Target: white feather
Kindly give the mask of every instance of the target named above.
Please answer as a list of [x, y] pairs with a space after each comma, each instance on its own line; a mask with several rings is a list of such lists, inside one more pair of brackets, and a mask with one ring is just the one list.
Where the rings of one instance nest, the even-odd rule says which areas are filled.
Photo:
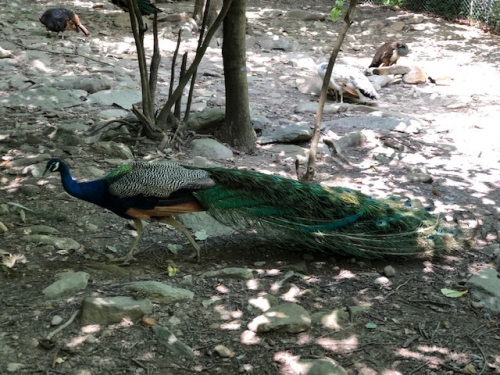
[[[345, 87], [350, 88], [356, 92], [362, 101], [366, 101], [369, 99], [378, 100], [379, 95], [367, 77], [359, 69], [347, 65], [335, 64], [332, 73], [329, 86], [332, 89], [338, 91], [341, 97], [341, 102], [343, 102], [343, 94], [346, 90]], [[323, 63], [317, 66], [318, 75], [324, 80], [328, 64], [328, 63]]]

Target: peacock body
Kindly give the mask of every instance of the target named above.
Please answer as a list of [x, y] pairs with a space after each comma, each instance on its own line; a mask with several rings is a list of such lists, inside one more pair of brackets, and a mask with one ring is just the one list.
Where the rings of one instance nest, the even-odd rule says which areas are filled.
[[[152, 162], [135, 162], [115, 169], [101, 179], [87, 182], [77, 182], [71, 177], [68, 166], [58, 159], [52, 159], [47, 163], [46, 171], [60, 173], [64, 189], [71, 195], [107, 209], [122, 217], [138, 221], [149, 218], [159, 220], [173, 225], [184, 233], [198, 251], [197, 245], [184, 227], [180, 228], [178, 222], [172, 223], [170, 216], [190, 212], [206, 211], [219, 221], [236, 228], [249, 227], [255, 228], [266, 236], [297, 244], [300, 248], [330, 253], [368, 258], [379, 258], [388, 256], [429, 254], [449, 248], [453, 241], [453, 233], [440, 228], [438, 219], [422, 207], [410, 201], [393, 198], [382, 200], [374, 199], [355, 190], [339, 187], [329, 187], [313, 183], [301, 182], [281, 177], [249, 171], [220, 168], [201, 168], [181, 165], [172, 161]], [[139, 232], [138, 242], [142, 233], [142, 225]]]
[[40, 22], [50, 31], [59, 33], [68, 30], [72, 30], [76, 32], [82, 31], [86, 37], [91, 35], [86, 28], [82, 24], [78, 16], [75, 12], [71, 10], [66, 8], [59, 7], [57, 8], [50, 8], [43, 12], [39, 12], [38, 15]]
[[396, 64], [399, 58], [403, 56], [408, 56], [409, 50], [407, 44], [400, 42], [394, 41], [392, 42], [388, 42], [382, 45], [376, 52], [369, 67], [369, 68], [376, 67], [390, 66]]
[[[149, 1], [151, 0], [137, 0], [137, 3], [142, 16], [148, 16], [154, 14], [158, 12], [164, 12]], [[129, 12], [128, 4], [128, 0], [111, 0], [112, 3], [117, 6], [125, 12]]]
[[[378, 100], [379, 95], [367, 77], [358, 69], [351, 66], [339, 64], [335, 64], [333, 68], [330, 80], [329, 87], [340, 94], [341, 102], [343, 104], [343, 94], [346, 92], [360, 99], [361, 101]], [[322, 63], [317, 66], [317, 70], [320, 77], [324, 79], [328, 65], [328, 63]]]

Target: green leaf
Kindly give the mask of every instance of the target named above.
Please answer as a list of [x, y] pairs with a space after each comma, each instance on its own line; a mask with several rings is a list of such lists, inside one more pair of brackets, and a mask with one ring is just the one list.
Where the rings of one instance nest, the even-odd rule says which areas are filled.
[[369, 322], [371, 323], [367, 323], [365, 326], [365, 328], [372, 329], [373, 329], [377, 328], [377, 324], [373, 323]]
[[117, 251], [116, 247], [115, 246], [107, 245], [106, 244], [106, 248], [110, 251], [114, 253], [118, 252]]
[[441, 293], [445, 296], [449, 298], [459, 298], [468, 293], [468, 290], [460, 291], [453, 290], [451, 289], [443, 288], [442, 290], [441, 288]]
[[341, 13], [341, 10], [337, 8], [333, 8], [331, 11], [331, 17], [332, 21], [336, 21], [339, 17]]
[[177, 274], [178, 270], [177, 268], [170, 265], [168, 265], [167, 269], [168, 275], [172, 277], [173, 276], [175, 276]]
[[24, 210], [22, 208], [19, 213], [20, 215], [21, 220], [24, 224], [26, 221], [26, 215]]

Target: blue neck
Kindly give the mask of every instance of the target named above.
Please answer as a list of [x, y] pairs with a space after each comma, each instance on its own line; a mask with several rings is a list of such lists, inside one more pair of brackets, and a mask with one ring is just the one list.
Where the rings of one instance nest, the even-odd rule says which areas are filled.
[[106, 207], [106, 197], [107, 187], [105, 181], [101, 180], [98, 180], [80, 183], [73, 179], [67, 165], [61, 162], [59, 169], [63, 186], [66, 192], [72, 196], [103, 207]]

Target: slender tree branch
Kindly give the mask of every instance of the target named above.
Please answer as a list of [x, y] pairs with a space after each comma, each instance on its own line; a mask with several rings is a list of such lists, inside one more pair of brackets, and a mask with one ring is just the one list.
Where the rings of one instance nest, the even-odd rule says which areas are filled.
[[[182, 78], [177, 87], [164, 105], [156, 119], [156, 124], [162, 128], [166, 128], [168, 116], [170, 113], [172, 107], [176, 101], [182, 94], [182, 92], [187, 83], [191, 78], [199, 65], [200, 62], [209, 45], [210, 41], [221, 24], [227, 12], [232, 1], [230, 0], [226, 0], [218, 16], [213, 24], [208, 31], [203, 43], [197, 51], [193, 62]], [[133, 1], [135, 0], [128, 0]]]
[[305, 181], [312, 181], [314, 178], [316, 170], [316, 160], [317, 146], [319, 142], [322, 118], [331, 76], [334, 65], [344, 39], [351, 25], [353, 16], [355, 11], [358, 0], [350, 0], [349, 6], [344, 16], [342, 28], [338, 36], [336, 44], [332, 52], [329, 60], [320, 95], [315, 120], [315, 126], [310, 147], [307, 171], [301, 179]]

